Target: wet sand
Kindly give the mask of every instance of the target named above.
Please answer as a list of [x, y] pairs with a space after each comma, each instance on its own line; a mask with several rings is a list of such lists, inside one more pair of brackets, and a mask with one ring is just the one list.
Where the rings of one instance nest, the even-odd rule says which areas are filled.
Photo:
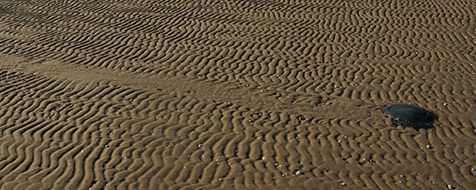
[[[304, 189], [476, 189], [476, 2], [472, 0], [387, 1], [351, 0], [304, 1], [259, 1], [237, 0], [203, 1], [23, 1], [1, 0], [0, 5], [0, 189]], [[425, 107], [439, 116], [432, 129], [393, 128], [389, 117], [382, 113], [381, 108], [394, 103], [405, 103]]]

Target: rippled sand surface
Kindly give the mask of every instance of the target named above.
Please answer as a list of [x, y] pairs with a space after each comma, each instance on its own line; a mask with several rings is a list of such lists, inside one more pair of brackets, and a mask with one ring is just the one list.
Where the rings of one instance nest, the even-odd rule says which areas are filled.
[[[327, 189], [345, 188], [354, 189], [476, 189], [476, 0], [408, 0], [388, 1], [354, 0], [242, 0], [96, 1], [88, 0], [52, 1], [0, 0], [0, 189]], [[407, 103], [427, 108], [439, 116], [433, 129], [392, 128], [390, 118], [382, 113], [381, 108], [393, 103]]]

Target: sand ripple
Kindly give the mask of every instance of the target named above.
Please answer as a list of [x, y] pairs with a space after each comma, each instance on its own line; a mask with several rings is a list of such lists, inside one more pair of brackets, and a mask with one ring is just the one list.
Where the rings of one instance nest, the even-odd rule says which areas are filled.
[[[471, 168], [476, 168], [476, 4], [473, 0], [395, 1], [364, 1], [342, 0], [310, 1], [259, 1], [237, 0], [209, 1], [0, 1], [0, 189], [265, 189], [333, 189], [341, 187], [379, 189], [439, 189], [444, 188], [475, 189], [476, 177], [471, 174]], [[394, 103], [409, 103], [428, 108], [440, 116], [435, 128], [427, 130], [398, 129], [390, 127], [390, 120], [379, 110], [382, 106]]]

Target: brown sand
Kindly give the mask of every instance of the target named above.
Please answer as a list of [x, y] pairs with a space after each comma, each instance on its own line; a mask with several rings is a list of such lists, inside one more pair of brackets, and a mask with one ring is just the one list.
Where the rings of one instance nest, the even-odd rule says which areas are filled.
[[[0, 189], [236, 189], [439, 189], [443, 188], [476, 189], [476, 153], [476, 0], [426, 0], [372, 1], [368, 0], [276, 1], [220, 0], [214, 1], [179, 0], [169, 1], [26, 1], [0, 0]], [[416, 130], [390, 127], [390, 120], [378, 109], [391, 103], [408, 103], [428, 108], [439, 115], [436, 128]]]

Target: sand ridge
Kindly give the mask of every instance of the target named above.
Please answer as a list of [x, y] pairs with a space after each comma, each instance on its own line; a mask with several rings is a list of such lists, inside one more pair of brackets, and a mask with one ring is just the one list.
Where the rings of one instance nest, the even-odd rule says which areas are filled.
[[[308, 1], [259, 1], [237, 0], [211, 1], [0, 1], [0, 189], [266, 189], [334, 189], [338, 188], [363, 189], [443, 188], [474, 189], [476, 179], [470, 168], [476, 168], [476, 50], [476, 3], [470, 0], [396, 1], [389, 2], [342, 0]], [[434, 129], [420, 130], [391, 128], [390, 120], [380, 111], [381, 107], [393, 103], [410, 103], [428, 108], [440, 116]]]

